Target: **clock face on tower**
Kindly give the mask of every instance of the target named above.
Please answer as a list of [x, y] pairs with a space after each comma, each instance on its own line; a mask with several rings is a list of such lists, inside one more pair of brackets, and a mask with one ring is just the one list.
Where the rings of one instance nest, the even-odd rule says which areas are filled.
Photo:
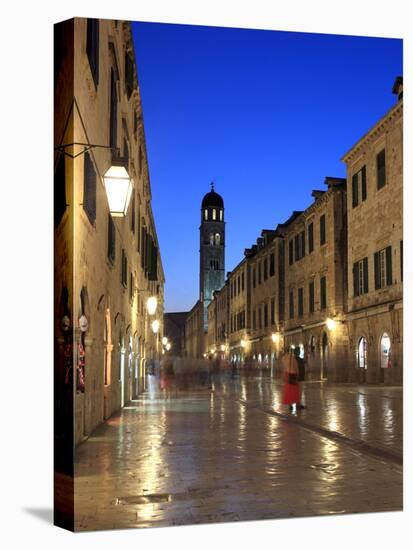
[[207, 312], [207, 308], [212, 298], [214, 291], [221, 289], [225, 282], [225, 236], [224, 203], [222, 198], [214, 189], [214, 185], [211, 183], [211, 191], [204, 196], [201, 206], [200, 245], [200, 299], [203, 303], [204, 313], [204, 330], [207, 330], [208, 323]]

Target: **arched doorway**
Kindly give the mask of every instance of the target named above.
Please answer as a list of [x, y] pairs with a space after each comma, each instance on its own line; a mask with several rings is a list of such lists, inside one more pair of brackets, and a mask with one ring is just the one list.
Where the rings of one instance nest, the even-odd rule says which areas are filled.
[[391, 340], [388, 333], [384, 332], [380, 340], [380, 382], [384, 382], [385, 369], [391, 368]]
[[320, 375], [321, 380], [326, 380], [328, 377], [328, 338], [326, 333], [324, 331], [321, 344], [321, 377]]
[[367, 340], [365, 337], [361, 337], [358, 344], [357, 357], [358, 355], [358, 367], [362, 369], [367, 369], [367, 350], [368, 352]]

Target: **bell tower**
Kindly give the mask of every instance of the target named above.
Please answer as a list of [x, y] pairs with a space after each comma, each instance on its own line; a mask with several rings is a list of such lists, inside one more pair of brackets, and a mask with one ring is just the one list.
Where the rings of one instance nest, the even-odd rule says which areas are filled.
[[204, 196], [201, 207], [200, 244], [200, 300], [203, 305], [204, 331], [207, 331], [208, 325], [208, 321], [207, 308], [212, 299], [214, 291], [221, 289], [225, 282], [225, 236], [224, 203], [222, 198], [214, 189], [214, 183], [211, 183], [211, 191]]

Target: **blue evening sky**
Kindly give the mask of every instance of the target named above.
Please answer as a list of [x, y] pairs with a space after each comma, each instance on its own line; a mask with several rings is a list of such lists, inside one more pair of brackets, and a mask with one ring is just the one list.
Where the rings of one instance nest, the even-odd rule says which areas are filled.
[[253, 244], [263, 228], [273, 228], [288, 218], [292, 210], [303, 210], [312, 202], [311, 190], [324, 188], [324, 176], [345, 177], [345, 166], [339, 159], [397, 101], [391, 90], [396, 75], [402, 75], [402, 40], [390, 39], [149, 23], [133, 23], [133, 30], [142, 99], [155, 220], [166, 279], [165, 294], [165, 311], [185, 311], [193, 306], [199, 295], [199, 233], [201, 200], [214, 179], [216, 191], [224, 198], [226, 226], [226, 271], [230, 271], [243, 257], [243, 249]]

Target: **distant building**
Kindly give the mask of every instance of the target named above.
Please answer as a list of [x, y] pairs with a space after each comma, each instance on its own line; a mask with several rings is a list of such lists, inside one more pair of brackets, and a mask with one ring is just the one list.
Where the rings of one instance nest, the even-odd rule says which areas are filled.
[[188, 312], [172, 312], [164, 314], [164, 336], [167, 337], [171, 346], [170, 353], [172, 355], [181, 357], [185, 355], [185, 323]]

